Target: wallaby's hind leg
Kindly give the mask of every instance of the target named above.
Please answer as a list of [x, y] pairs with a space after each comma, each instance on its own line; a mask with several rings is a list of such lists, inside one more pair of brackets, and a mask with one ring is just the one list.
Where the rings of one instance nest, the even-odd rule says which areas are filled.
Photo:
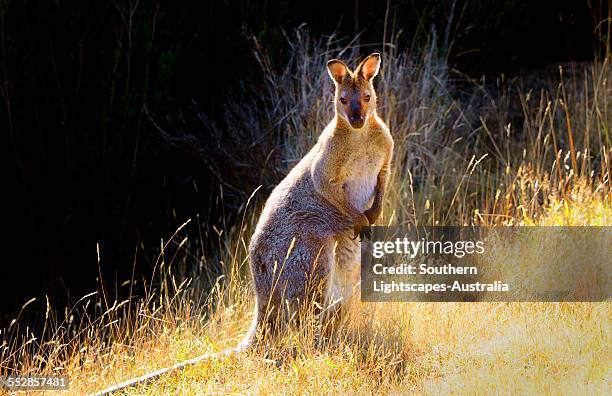
[[[292, 249], [281, 249], [262, 252], [255, 249], [252, 255], [251, 267], [253, 274], [253, 279], [258, 301], [257, 308], [258, 325], [266, 332], [277, 332], [290, 323], [299, 325], [304, 315], [309, 310], [318, 310], [317, 306], [324, 306], [326, 291], [331, 278], [330, 273], [333, 266], [333, 247], [331, 239], [325, 240], [317, 236], [302, 234], [295, 241], [292, 245]], [[276, 263], [263, 266], [262, 263]], [[277, 241], [276, 246], [282, 245]]]
[[326, 308], [325, 313], [322, 317], [321, 327], [325, 338], [330, 337], [334, 327], [338, 324], [342, 317], [344, 308], [358, 288], [361, 254], [359, 241], [353, 239], [350, 234], [343, 234], [337, 238], [333, 252], [333, 267], [329, 281], [325, 304]]
[[361, 249], [359, 241], [355, 239], [349, 234], [343, 234], [337, 238], [334, 251], [334, 268], [332, 281], [337, 291], [337, 299], [341, 299], [341, 305], [346, 304], [359, 288], [361, 253]]

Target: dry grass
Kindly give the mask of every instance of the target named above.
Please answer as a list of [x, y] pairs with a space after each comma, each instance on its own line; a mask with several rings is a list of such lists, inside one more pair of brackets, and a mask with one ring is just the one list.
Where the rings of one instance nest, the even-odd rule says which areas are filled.
[[[379, 111], [391, 128], [397, 146], [392, 183], [381, 224], [578, 225], [612, 225], [612, 206], [609, 183], [611, 150], [609, 133], [612, 122], [611, 68], [607, 60], [590, 65], [575, 65], [558, 73], [541, 73], [535, 78], [501, 80], [491, 84], [459, 84], [451, 80], [449, 70], [433, 44], [418, 53], [398, 53], [391, 45], [383, 56], [383, 68], [378, 83]], [[404, 303], [367, 304], [355, 301], [332, 341], [324, 350], [313, 347], [316, 330], [311, 325], [289, 331], [282, 338], [267, 340], [252, 352], [220, 360], [211, 360], [169, 375], [146, 387], [129, 390], [128, 394], [267, 393], [294, 393], [551, 394], [608, 394], [611, 386], [611, 309], [609, 301], [598, 303]], [[63, 373], [70, 376], [72, 393], [90, 393], [116, 382], [204, 353], [234, 346], [248, 327], [251, 316], [251, 295], [245, 275], [246, 247], [265, 190], [259, 192], [252, 204], [239, 207], [244, 220], [217, 234], [219, 248], [215, 254], [198, 260], [204, 268], [197, 283], [176, 273], [181, 261], [193, 256], [198, 241], [181, 229], [165, 242], [145, 294], [119, 303], [100, 290], [60, 314], [48, 309], [43, 334], [33, 334], [18, 320], [0, 333], [0, 373]], [[303, 31], [293, 38], [288, 67], [275, 70], [262, 47], [255, 45], [265, 78], [249, 95], [229, 102], [226, 120], [215, 123], [200, 115], [213, 145], [200, 145], [197, 135], [166, 136], [170, 142], [203, 156], [226, 188], [228, 204], [245, 201], [260, 183], [266, 191], [304, 154], [331, 116], [331, 95], [323, 64], [331, 56], [352, 57], [357, 49], [349, 45], [340, 46], [334, 37], [316, 44]], [[203, 296], [205, 290], [201, 284], [214, 283], [213, 291]]]

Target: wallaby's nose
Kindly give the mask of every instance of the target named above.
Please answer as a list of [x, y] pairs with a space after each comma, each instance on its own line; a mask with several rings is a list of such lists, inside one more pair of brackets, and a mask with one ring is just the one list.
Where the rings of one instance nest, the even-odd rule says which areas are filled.
[[359, 114], [354, 114], [350, 116], [350, 120], [351, 126], [353, 126], [355, 128], [359, 128], [362, 126], [363, 126], [365, 120], [364, 119], [363, 115]]

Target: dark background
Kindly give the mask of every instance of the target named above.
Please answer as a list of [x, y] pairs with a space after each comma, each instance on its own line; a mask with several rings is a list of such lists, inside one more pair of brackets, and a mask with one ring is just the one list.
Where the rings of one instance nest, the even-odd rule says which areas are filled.
[[[200, 217], [190, 227], [206, 229], [219, 221], [218, 183], [207, 168], [166, 145], [151, 120], [163, 125], [174, 125], [200, 111], [213, 119], [223, 111], [223, 104], [229, 92], [240, 93], [242, 84], [256, 84], [261, 77], [245, 34], [255, 35], [272, 53], [276, 62], [282, 64], [287, 49], [284, 34], [305, 22], [313, 35], [337, 33], [348, 38], [361, 31], [361, 43], [375, 43], [362, 51], [380, 49], [385, 21], [403, 30], [401, 45], [412, 45], [435, 27], [442, 37], [454, 2], [390, 1], [388, 9], [384, 1], [201, 1], [187, 2], [119, 0], [109, 2], [74, 0], [36, 1], [1, 1], [0, 57], [0, 126], [5, 162], [3, 195], [9, 199], [4, 206], [4, 248], [0, 270], [0, 325], [11, 319], [27, 298], [48, 295], [59, 305], [96, 288], [97, 265], [96, 246], [99, 242], [104, 278], [112, 289], [115, 281], [129, 278], [135, 260], [137, 275], [151, 273], [153, 255], [160, 243], [188, 218]], [[451, 65], [473, 77], [511, 75], [565, 60], [591, 60], [598, 47], [593, 21], [606, 13], [607, 1], [595, 1], [591, 9], [587, 1], [477, 0], [456, 2], [450, 31], [455, 43], [447, 55]]]

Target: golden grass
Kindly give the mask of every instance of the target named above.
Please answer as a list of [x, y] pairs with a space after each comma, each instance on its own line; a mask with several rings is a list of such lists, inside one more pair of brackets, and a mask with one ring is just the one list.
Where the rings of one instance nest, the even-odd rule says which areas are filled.
[[[609, 302], [589, 303], [367, 303], [353, 301], [347, 316], [335, 333], [333, 341], [323, 349], [314, 347], [315, 330], [307, 326], [289, 331], [278, 339], [269, 339], [252, 351], [224, 359], [213, 359], [165, 376], [149, 385], [128, 390], [125, 394], [198, 394], [219, 393], [294, 394], [369, 394], [373, 393], [436, 394], [608, 394], [611, 383], [612, 308]], [[44, 349], [20, 345], [24, 372], [37, 372], [42, 365], [37, 359], [46, 359], [45, 372], [51, 372], [50, 365], [70, 377], [72, 394], [83, 394], [97, 391], [109, 385], [206, 352], [219, 351], [235, 345], [249, 326], [251, 301], [248, 284], [237, 274], [227, 274], [231, 281], [219, 283], [204, 306], [198, 308], [188, 287], [169, 286], [161, 296], [152, 294], [134, 309], [111, 308], [100, 322], [79, 326], [86, 334], [73, 338], [51, 337], [50, 342], [75, 343], [46, 349], [47, 355], [35, 356]], [[612, 216], [610, 200], [595, 200], [552, 206], [538, 224], [590, 225], [588, 219]], [[244, 258], [244, 246], [238, 247], [234, 259]], [[234, 261], [233, 269], [238, 272], [241, 263]], [[135, 315], [131, 322], [125, 319], [131, 314]]]

